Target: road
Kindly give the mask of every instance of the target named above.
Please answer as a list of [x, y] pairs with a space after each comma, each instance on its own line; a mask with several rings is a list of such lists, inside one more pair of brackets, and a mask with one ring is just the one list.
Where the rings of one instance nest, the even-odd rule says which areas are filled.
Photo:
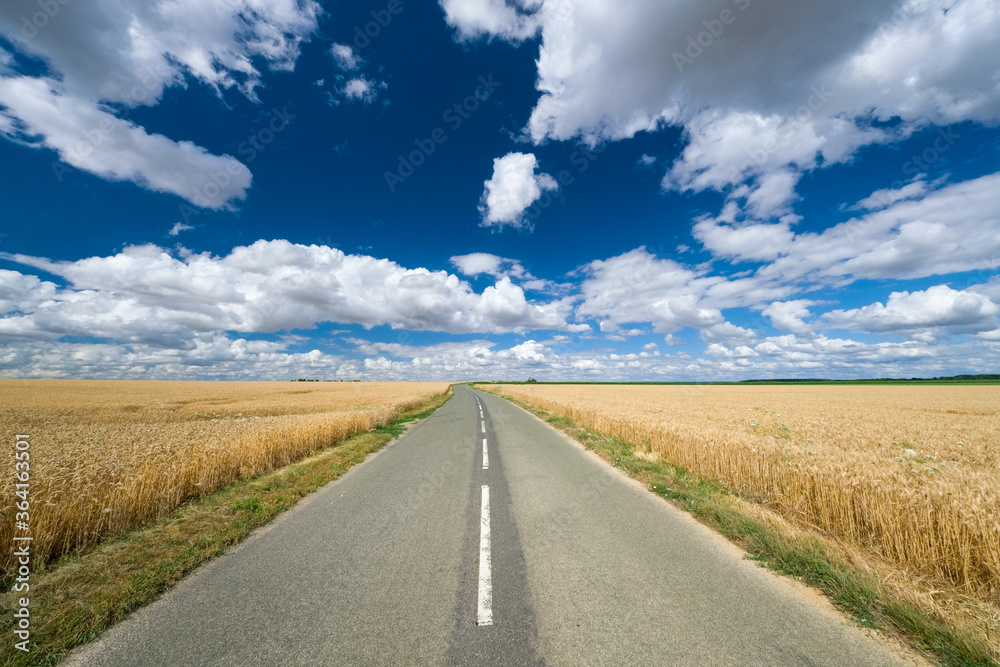
[[74, 652], [67, 663], [73, 667], [389, 665], [898, 665], [913, 663], [850, 624], [796, 584], [765, 571], [690, 516], [649, 493], [541, 421], [500, 398], [459, 385], [452, 400], [386, 448], [221, 557], [198, 569], [171, 591], [110, 630], [100, 641]]

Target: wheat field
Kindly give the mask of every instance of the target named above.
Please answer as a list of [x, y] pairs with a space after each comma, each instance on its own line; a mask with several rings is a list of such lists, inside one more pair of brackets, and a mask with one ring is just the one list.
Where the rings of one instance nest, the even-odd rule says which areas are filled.
[[[76, 548], [94, 543], [104, 536], [169, 513], [187, 499], [203, 496], [226, 485], [283, 466], [346, 437], [391, 423], [401, 411], [417, 405], [426, 397], [448, 391], [448, 383], [146, 382], [128, 381], [0, 380], [0, 427], [8, 444], [2, 484], [3, 509], [0, 513], [0, 543], [11, 544], [15, 529], [14, 443], [16, 434], [30, 435], [30, 531], [34, 566]], [[11, 560], [2, 561], [0, 568], [5, 576], [11, 572]], [[10, 559], [10, 548], [2, 558]]]
[[660, 386], [500, 385], [495, 390], [574, 421], [581, 427], [631, 443], [646, 456], [660, 458], [728, 487], [780, 514], [792, 523], [870, 552], [917, 578], [952, 586], [974, 597], [1000, 604], [1000, 386]]

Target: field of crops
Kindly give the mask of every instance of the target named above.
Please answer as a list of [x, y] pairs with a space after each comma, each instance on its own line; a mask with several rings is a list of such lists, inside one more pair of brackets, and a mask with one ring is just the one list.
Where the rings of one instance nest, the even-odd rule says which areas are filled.
[[1000, 605], [1000, 386], [638, 386], [504, 385], [492, 389], [573, 420], [582, 427], [635, 444], [645, 455], [666, 460], [724, 485], [780, 514], [792, 523], [873, 554], [934, 587], [935, 582]]
[[[14, 444], [17, 433], [30, 435], [30, 531], [35, 566], [54, 556], [97, 541], [99, 537], [168, 513], [185, 500], [209, 493], [223, 486], [287, 464], [336, 441], [392, 422], [399, 412], [449, 388], [441, 383], [130, 382], [34, 380], [0, 380], [0, 429], [7, 441], [8, 461], [0, 466], [9, 473], [2, 476], [3, 509], [0, 513], [0, 543], [10, 545], [14, 530]], [[8, 574], [11, 564], [4, 559], [0, 571]], [[10, 549], [1, 558], [10, 559]]]

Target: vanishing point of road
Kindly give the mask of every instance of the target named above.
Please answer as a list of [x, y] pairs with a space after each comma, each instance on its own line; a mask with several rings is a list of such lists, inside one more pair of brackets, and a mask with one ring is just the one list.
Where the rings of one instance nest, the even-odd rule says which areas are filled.
[[70, 654], [71, 667], [422, 665], [763, 665], [902, 665], [914, 663], [846, 621], [798, 584], [774, 575], [743, 558], [740, 551], [690, 517], [639, 486], [538, 419], [498, 397], [457, 385], [454, 398], [387, 447], [224, 555], [200, 568], [168, 593], [110, 630], [101, 640]]

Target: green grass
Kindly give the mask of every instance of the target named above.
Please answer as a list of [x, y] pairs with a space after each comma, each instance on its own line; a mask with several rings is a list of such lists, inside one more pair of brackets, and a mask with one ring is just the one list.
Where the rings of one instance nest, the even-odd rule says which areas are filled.
[[753, 560], [774, 571], [797, 579], [822, 591], [840, 609], [853, 617], [859, 626], [880, 630], [897, 636], [941, 665], [949, 667], [998, 667], [995, 650], [983, 634], [950, 624], [947, 620], [933, 616], [902, 600], [896, 599], [877, 576], [850, 565], [842, 555], [821, 540], [801, 535], [791, 535], [741, 510], [734, 500], [735, 494], [721, 484], [704, 479], [668, 462], [648, 460], [636, 455], [636, 445], [581, 428], [568, 418], [553, 415], [512, 397], [499, 394], [558, 428], [598, 454], [610, 464], [645, 484], [651, 491], [694, 515], [702, 522], [741, 546]]
[[164, 519], [129, 530], [87, 550], [68, 554], [31, 576], [30, 590], [32, 633], [29, 654], [13, 649], [13, 593], [3, 593], [4, 613], [0, 620], [0, 631], [5, 639], [0, 665], [15, 667], [46, 667], [60, 663], [70, 649], [100, 637], [107, 628], [162, 594], [195, 568], [243, 540], [251, 531], [268, 523], [302, 499], [332, 481], [401, 434], [409, 422], [426, 417], [452, 397], [452, 392], [430, 398], [418, 407], [401, 415], [393, 424], [338, 442], [306, 459], [286, 467], [231, 486], [183, 506]]

